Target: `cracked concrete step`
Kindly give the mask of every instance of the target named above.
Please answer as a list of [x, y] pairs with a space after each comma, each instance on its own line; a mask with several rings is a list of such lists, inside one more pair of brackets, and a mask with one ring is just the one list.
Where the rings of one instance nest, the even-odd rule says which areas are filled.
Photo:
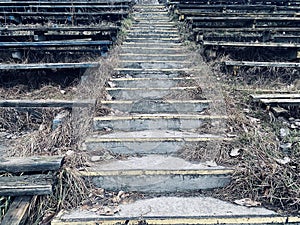
[[146, 88], [142, 87], [130, 88], [123, 87], [125, 88], [105, 88], [105, 89], [112, 98], [112, 99], [123, 100], [140, 100], [145, 98], [148, 99], [160, 99], [164, 98], [168, 96], [179, 96], [183, 94], [183, 92], [192, 92], [196, 93], [199, 89], [199, 87], [195, 86], [190, 86], [188, 87], [181, 87], [159, 88]]
[[168, 39], [179, 38], [179, 34], [177, 33], [149, 33], [151, 32], [145, 33], [138, 33], [134, 32], [136, 33], [128, 33], [127, 38], [128, 39], [139, 38], [143, 38], [147, 39], [147, 38], [151, 39], [154, 38], [159, 39], [157, 38], [162, 39]]
[[117, 100], [109, 101], [101, 101], [101, 104], [109, 108], [123, 112], [128, 113], [141, 113], [145, 114], [162, 113], [197, 113], [202, 112], [209, 108], [210, 100], [176, 100], [144, 99], [146, 98], [138, 100], [131, 100], [115, 101]]
[[152, 155], [141, 157], [133, 157], [123, 160], [113, 160], [106, 162], [93, 163], [88, 171], [80, 173], [84, 176], [92, 178], [93, 184], [104, 189], [116, 191], [120, 190], [127, 191], [152, 192], [173, 192], [194, 191], [204, 189], [209, 189], [226, 186], [230, 181], [233, 169], [222, 167], [223, 166], [210, 167], [204, 164], [198, 163], [192, 163], [180, 158], [170, 156]]
[[148, 20], [150, 21], [145, 21], [137, 23], [133, 23], [133, 27], [137, 27], [141, 29], [141, 28], [148, 27], [154, 27], [159, 29], [162, 28], [176, 28], [176, 23], [167, 21], [161, 21], [163, 22], [156, 21], [152, 21]]
[[122, 68], [126, 68], [145, 69], [174, 69], [187, 68], [192, 65], [190, 64], [192, 63], [185, 61], [153, 61], [147, 60], [141, 61], [143, 60], [137, 61], [133, 60], [122, 60], [121, 62], [120, 60], [120, 65]]
[[95, 132], [96, 130], [100, 131], [109, 128], [115, 131], [132, 131], [153, 130], [187, 130], [196, 129], [201, 127], [207, 124], [212, 124], [213, 126], [219, 122], [226, 120], [227, 116], [196, 115], [182, 114], [136, 114], [138, 115], [116, 116], [111, 116], [95, 117], [93, 121]]
[[124, 53], [132, 53], [149, 54], [175, 54], [182, 53], [182, 48], [171, 47], [167, 48], [162, 48], [154, 46], [152, 47], [132, 47], [123, 46], [121, 49], [121, 52]]
[[283, 216], [273, 211], [260, 207], [250, 207], [241, 206], [210, 197], [201, 196], [197, 197], [159, 197], [140, 199], [130, 203], [124, 203], [119, 205], [118, 212], [112, 215], [99, 215], [99, 213], [89, 210], [75, 209], [71, 211], [61, 211], [54, 219], [51, 225], [75, 225], [79, 224], [83, 225], [100, 224], [106, 225], [110, 224], [120, 224], [137, 225], [142, 223], [145, 224], [183, 225], [181, 224], [192, 225], [204, 224], [209, 225], [221, 224], [228, 225], [246, 224], [249, 225], [265, 225], [269, 224], [278, 225], [287, 224], [285, 225], [299, 224], [300, 220], [299, 216]]
[[152, 25], [148, 26], [137, 26], [133, 25], [128, 32], [137, 32], [141, 31], [145, 32], [149, 31], [150, 32], [178, 32], [178, 29], [174, 26], [167, 26], [169, 27], [163, 26], [150, 26]]
[[180, 77], [176, 78], [111, 78], [110, 80], [112, 87], [123, 87], [132, 88], [136, 87], [155, 88], [160, 88], [158, 87], [164, 88], [168, 88], [181, 85], [182, 86], [186, 84], [190, 84], [196, 81], [197, 77]]
[[171, 61], [187, 61], [188, 59], [187, 55], [185, 54], [176, 54], [172, 55], [168, 54], [141, 54], [123, 53], [119, 55], [120, 60], [152, 60]]
[[129, 36], [130, 35], [141, 35], [139, 34], [147, 35], [145, 34], [150, 35], [155, 35], [157, 34], [162, 35], [160, 34], [168, 35], [178, 34], [176, 35], [180, 34], [179, 33], [177, 29], [161, 30], [156, 30], [140, 29], [132, 29], [127, 32]]
[[146, 72], [151, 73], [149, 72], [160, 73], [158, 72], [167, 73], [185, 72], [189, 73], [196, 72], [202, 69], [196, 68], [173, 68], [167, 69], [151, 68], [147, 69], [139, 68], [128, 68], [120, 67], [118, 68], [114, 68], [115, 73], [116, 72], [128, 74], [132, 74]]
[[165, 130], [146, 130], [144, 131], [134, 131], [130, 132], [116, 131], [112, 133], [106, 134], [95, 134], [90, 137], [86, 138], [86, 139], [82, 146], [83, 150], [94, 151], [105, 149], [115, 154], [124, 154], [131, 155], [140, 154], [144, 155], [149, 154], [175, 154], [185, 146], [188, 144], [197, 144], [201, 141], [204, 145], [210, 142], [213, 146], [215, 142], [216, 143], [224, 141], [228, 141], [233, 140], [224, 136], [209, 134], [200, 134], [192, 132], [185, 131]]
[[126, 42], [130, 42], [143, 43], [180, 43], [181, 39], [178, 37], [165, 37], [167, 38], [159, 37], [144, 38], [142, 37], [127, 37], [126, 40]]
[[158, 79], [171, 79], [175, 78], [182, 77], [183, 72], [179, 71], [180, 72], [172, 71], [117, 71], [117, 74], [116, 72], [115, 77], [124, 78], [132, 78], [137, 79], [141, 78]]
[[[149, 42], [151, 41], [143, 42], [127, 42], [127, 41], [123, 43], [122, 48], [138, 47], [141, 48], [149, 48], [154, 46], [156, 47], [160, 47], [161, 49], [170, 48], [182, 48], [183, 51], [182, 45], [180, 43], [168, 42], [160, 42], [162, 43], [156, 42]], [[167, 55], [171, 56], [174, 54], [169, 54]], [[152, 54], [146, 54], [149, 55], [154, 55]]]

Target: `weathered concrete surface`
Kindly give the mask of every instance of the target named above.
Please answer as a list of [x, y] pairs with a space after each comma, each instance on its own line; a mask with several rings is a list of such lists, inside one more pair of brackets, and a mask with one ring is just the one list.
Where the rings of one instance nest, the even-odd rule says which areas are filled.
[[159, 69], [174, 68], [185, 68], [189, 66], [190, 65], [186, 62], [158, 62], [160, 61], [154, 62], [156, 61], [150, 62], [152, 61], [146, 62], [140, 62], [138, 61], [134, 62], [130, 62], [122, 61], [124, 62], [120, 62], [120, 65], [125, 68], [155, 68]]
[[115, 110], [130, 113], [141, 113], [145, 114], [150, 113], [189, 113], [189, 114], [193, 113], [202, 112], [208, 108], [210, 101], [208, 100], [172, 100], [174, 101], [169, 100], [151, 99], [142, 98], [138, 100], [118, 101], [102, 101], [101, 103], [106, 106]]
[[258, 224], [262, 225], [269, 224], [286, 224], [288, 217], [280, 216], [273, 211], [262, 208], [250, 208], [237, 205], [209, 197], [157, 197], [159, 198], [154, 198], [139, 200], [135, 202], [127, 204], [121, 204], [119, 207], [120, 210], [114, 215], [110, 216], [102, 216], [90, 211], [77, 209], [70, 212], [65, 212], [59, 215], [52, 224], [55, 225], [55, 222], [62, 222], [81, 221], [85, 224], [83, 221], [96, 221], [100, 224], [106, 224], [106, 221], [124, 223], [125, 220], [129, 224], [138, 224], [138, 220], [146, 220], [148, 224], [236, 224]]
[[[195, 87], [192, 86], [188, 87], [182, 87], [162, 88], [106, 88], [109, 94], [113, 99], [126, 100], [139, 100], [144, 98], [149, 99], [156, 99], [160, 98], [161, 99], [171, 95], [174, 96], [179, 96], [185, 91], [191, 91], [197, 92], [198, 88], [199, 87], [193, 86]], [[188, 100], [187, 98], [184, 99]]]
[[94, 130], [103, 130], [109, 128], [115, 131], [121, 130], [122, 131], [130, 131], [153, 130], [187, 130], [196, 129], [206, 124], [213, 124], [217, 121], [224, 120], [228, 117], [222, 116], [218, 116], [196, 115], [182, 115], [178, 114], [174, 115], [162, 114], [137, 114], [139, 115], [122, 116], [118, 117], [116, 116], [112, 116], [100, 117], [94, 118]]
[[187, 56], [184, 54], [176, 54], [172, 55], [166, 54], [133, 54], [127, 53], [129, 54], [120, 54], [120, 60], [141, 60], [160, 60], [169, 61], [167, 60], [176, 61], [183, 61], [187, 60]]
[[153, 46], [155, 47], [124, 47], [120, 50], [124, 53], [141, 53], [146, 54], [144, 53], [151, 54], [157, 53], [166, 54], [174, 54], [181, 53], [181, 49], [179, 48], [161, 48], [157, 47]]
[[145, 131], [125, 132], [118, 132], [116, 131], [112, 133], [103, 135], [94, 135], [86, 139], [83, 147], [87, 150], [95, 150], [106, 149], [114, 153], [119, 154], [163, 154], [175, 154], [179, 150], [186, 144], [202, 142], [219, 142], [224, 140], [228, 140], [226, 137], [218, 135], [204, 134], [199, 134], [192, 132], [185, 132], [166, 130], [143, 130]]
[[138, 87], [143, 88], [169, 88], [179, 86], [180, 83], [184, 83], [180, 85], [182, 86], [182, 85], [187, 82], [194, 83], [196, 78], [192, 77], [181, 78], [179, 77], [177, 78], [149, 78], [118, 78], [112, 79], [109, 81], [113, 83], [113, 87], [120, 87], [133, 88]]
[[91, 165], [91, 169], [83, 173], [83, 175], [92, 177], [94, 185], [110, 190], [121, 190], [147, 192], [165, 192], [188, 191], [221, 187], [228, 184], [233, 170], [218, 166], [214, 167], [209, 167], [202, 164], [194, 164], [179, 158], [167, 156], [150, 155], [145, 157], [133, 157], [126, 160], [121, 160], [97, 164], [95, 163]]

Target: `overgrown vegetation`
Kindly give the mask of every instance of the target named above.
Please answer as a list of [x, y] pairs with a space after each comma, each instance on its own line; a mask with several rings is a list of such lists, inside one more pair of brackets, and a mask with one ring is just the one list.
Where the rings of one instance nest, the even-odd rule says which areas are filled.
[[[288, 118], [276, 118], [268, 108], [264, 109], [254, 104], [250, 99], [248, 90], [255, 91], [256, 88], [261, 89], [265, 89], [273, 87], [281, 88], [290, 86], [290, 79], [286, 80], [277, 73], [278, 78], [274, 81], [269, 77], [264, 77], [256, 82], [245, 84], [241, 81], [244, 79], [252, 79], [247, 76], [239, 75], [237, 78], [227, 74], [223, 74], [215, 67], [215, 73], [223, 83], [223, 89], [229, 117], [227, 132], [235, 134], [239, 134], [235, 142], [225, 146], [222, 153], [226, 153], [222, 163], [236, 166], [232, 183], [227, 187], [222, 190], [215, 191], [216, 195], [230, 201], [245, 198], [249, 198], [262, 203], [265, 206], [282, 213], [299, 214], [300, 198], [300, 181], [299, 176], [300, 160], [299, 129], [291, 129]], [[291, 143], [291, 149], [287, 152], [280, 147], [280, 143]], [[279, 135], [282, 128], [289, 130], [288, 135], [283, 138]], [[231, 154], [232, 150], [236, 153], [232, 158]], [[258, 78], [252, 78], [253, 81]]]

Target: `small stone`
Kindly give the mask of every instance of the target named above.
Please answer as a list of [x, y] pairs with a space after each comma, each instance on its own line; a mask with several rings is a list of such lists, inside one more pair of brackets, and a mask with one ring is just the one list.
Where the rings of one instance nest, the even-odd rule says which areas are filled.
[[289, 121], [294, 121], [296, 119], [292, 117], [291, 118], [290, 116]]
[[295, 122], [294, 124], [299, 127], [300, 126], [300, 122]]
[[66, 91], [64, 90], [60, 90], [60, 93], [64, 95], [65, 93], [66, 95]]
[[294, 129], [298, 127], [294, 124], [292, 124], [291, 123], [290, 128]]
[[284, 150], [291, 149], [292, 145], [292, 143], [282, 143], [281, 145], [280, 143], [280, 148]]
[[89, 159], [93, 162], [101, 161], [102, 159], [102, 157], [100, 156], [93, 156]]
[[281, 128], [280, 131], [280, 137], [283, 138], [287, 136], [288, 136], [289, 132], [290, 131], [286, 128]]
[[74, 154], [74, 151], [70, 150], [69, 149], [66, 153], [67, 156], [70, 156]]

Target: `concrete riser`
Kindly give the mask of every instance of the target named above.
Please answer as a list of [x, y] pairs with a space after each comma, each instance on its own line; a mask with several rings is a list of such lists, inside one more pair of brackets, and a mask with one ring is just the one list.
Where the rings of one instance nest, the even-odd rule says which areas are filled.
[[[142, 42], [137, 43], [135, 42], [128, 42], [124, 43], [123, 47], [128, 48], [132, 47], [136, 47], [141, 48], [141, 47], [146, 48], [153, 48], [154, 44], [153, 42], [146, 43]], [[180, 46], [180, 45], [172, 43], [168, 43], [164, 42], [166, 43], [155, 43], [155, 47], [164, 48], [172, 48], [176, 49], [177, 47], [177, 50]], [[171, 54], [170, 56], [172, 56]], [[139, 58], [138, 60], [140, 60]]]
[[[127, 37], [126, 42], [131, 42], [141, 44], [139, 43], [145, 44], [149, 44], [154, 43], [159, 45], [164, 44], [170, 44], [179, 43], [180, 41], [181, 40], [177, 37], [172, 37], [164, 39], [159, 37], [154, 37], [150, 39], [145, 39], [142, 37], [140, 38], [128, 38]], [[161, 47], [159, 46], [154, 46], [157, 47]]]
[[143, 33], [145, 34], [139, 33], [129, 33], [127, 37], [127, 39], [142, 38], [156, 39], [163, 38], [179, 38], [179, 35], [177, 34], [168, 33], [166, 34], [162, 33], [164, 34], [158, 33]]
[[[112, 81], [116, 86], [117, 87], [136, 88], [136, 87], [145, 88], [168, 88], [180, 85], [181, 82], [184, 82], [184, 80], [179, 80], [165, 79], [161, 80], [157, 79], [152, 79], [154, 80], [134, 80], [128, 81], [123, 80], [117, 81], [116, 80]], [[190, 81], [193, 82], [193, 80]], [[190, 80], [185, 80], [188, 81]]]
[[133, 119], [127, 120], [95, 120], [94, 123], [94, 130], [98, 130], [99, 131], [108, 128], [110, 128], [116, 131], [120, 130], [121, 131], [134, 131], [151, 130], [155, 129], [156, 130], [185, 130], [196, 129], [202, 126], [206, 123], [210, 121], [208, 120], [196, 119]]
[[160, 78], [176, 78], [181, 76], [180, 74], [173, 72], [175, 73], [162, 73], [164, 72], [150, 73], [151, 72], [147, 73], [143, 72], [125, 71], [123, 72], [119, 71], [118, 74], [122, 76], [123, 74], [124, 76], [124, 77], [129, 75], [130, 77], [135, 78], [149, 78], [153, 79]]
[[140, 29], [134, 29], [136, 30], [132, 30], [128, 32], [128, 35], [138, 35], [136, 36], [141, 35], [147, 35], [151, 36], [152, 35], [156, 36], [158, 35], [160, 36], [163, 35], [161, 36], [172, 35], [170, 36], [174, 35], [179, 36], [178, 33], [178, 31], [176, 30], [171, 31], [165, 30], [159, 29], [161, 30], [156, 30]]
[[[160, 49], [143, 48], [139, 48], [139, 47], [137, 48], [124, 48], [122, 49], [122, 53], [130, 53], [147, 54], [178, 54], [182, 53], [182, 51], [178, 49], [162, 49], [164, 48]], [[157, 48], [157, 46], [152, 46], [152, 48]]]
[[166, 69], [181, 68], [185, 68], [189, 66], [189, 64], [185, 63], [172, 63], [168, 62], [164, 63], [158, 62], [159, 63], [155, 62], [151, 63], [138, 62], [132, 63], [134, 62], [129, 62], [127, 63], [121, 62], [120, 66], [126, 68], [131, 68], [148, 69]]
[[178, 103], [173, 103], [163, 102], [151, 100], [146, 101], [146, 99], [141, 99], [141, 101], [136, 101], [130, 104], [109, 103], [105, 104], [108, 107], [122, 112], [133, 113], [153, 114], [154, 113], [189, 113], [187, 114], [198, 112], [202, 112], [208, 108], [208, 103], [190, 103], [186, 102]]
[[171, 95], [174, 96], [180, 96], [186, 90], [150, 90], [143, 89], [139, 90], [109, 90], [108, 92], [111, 97], [113, 97], [113, 99], [122, 100], [139, 100], [144, 98], [153, 99], [163, 98]]
[[118, 176], [98, 177], [94, 177], [92, 180], [95, 186], [103, 188], [107, 190], [117, 191], [121, 190], [126, 191], [153, 192], [155, 193], [166, 192], [172, 192], [193, 191], [223, 187], [230, 183], [230, 176], [224, 175], [161, 175], [153, 176], [144, 175], [140, 176]]
[[183, 61], [187, 59], [187, 56], [163, 56], [159, 55], [155, 56], [156, 55], [148, 56], [137, 56], [131, 55], [133, 56], [120, 56], [120, 60], [149, 60], [153, 60], [170, 61]]
[[183, 141], [154, 141], [132, 142], [114, 142], [110, 141], [106, 142], [89, 142], [85, 142], [85, 145], [86, 150], [91, 151], [103, 149], [108, 150], [113, 153], [116, 154], [124, 154], [128, 155], [141, 154], [145, 155], [150, 154], [174, 154], [178, 152], [186, 143]]

